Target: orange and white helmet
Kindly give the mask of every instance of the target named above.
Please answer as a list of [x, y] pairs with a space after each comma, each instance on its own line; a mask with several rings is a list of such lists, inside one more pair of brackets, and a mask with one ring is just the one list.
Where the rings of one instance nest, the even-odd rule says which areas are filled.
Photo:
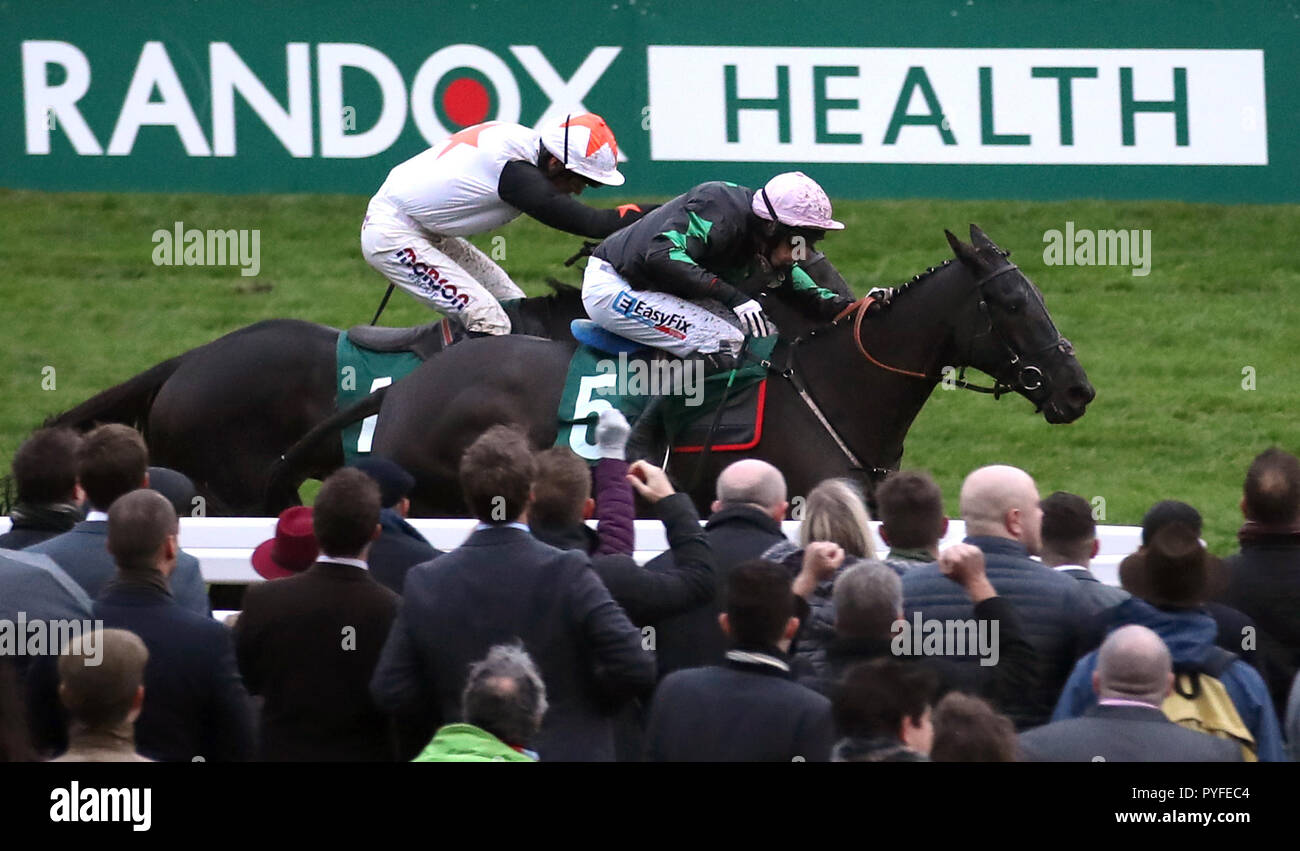
[[542, 145], [568, 170], [599, 183], [612, 186], [622, 185], [626, 179], [617, 169], [617, 145], [613, 132], [601, 117], [592, 112], [568, 116], [564, 121], [543, 131], [541, 135]]
[[792, 228], [811, 228], [823, 230], [837, 230], [845, 228], [843, 224], [831, 218], [832, 208], [827, 194], [818, 183], [802, 172], [787, 172], [775, 176], [760, 190], [756, 192], [751, 203], [751, 208], [755, 215], [767, 221], [775, 221]]

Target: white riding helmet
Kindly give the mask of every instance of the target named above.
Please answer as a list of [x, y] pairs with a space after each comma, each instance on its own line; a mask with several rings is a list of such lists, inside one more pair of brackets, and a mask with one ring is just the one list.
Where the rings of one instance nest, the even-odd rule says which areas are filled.
[[843, 224], [831, 218], [832, 208], [828, 196], [819, 184], [802, 172], [787, 172], [775, 176], [753, 197], [751, 208], [754, 214], [767, 221], [775, 221], [793, 228], [814, 228], [824, 230], [837, 230], [845, 228]]
[[625, 178], [617, 169], [617, 145], [613, 132], [601, 117], [592, 112], [568, 116], [563, 122], [548, 128], [541, 135], [542, 144], [566, 169], [594, 181], [611, 186], [623, 185]]

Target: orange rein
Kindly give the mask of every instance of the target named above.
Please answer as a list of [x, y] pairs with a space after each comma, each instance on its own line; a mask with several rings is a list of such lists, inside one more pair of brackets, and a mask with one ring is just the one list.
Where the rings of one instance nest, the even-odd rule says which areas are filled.
[[870, 306], [877, 301], [873, 296], [866, 296], [846, 307], [834, 320], [832, 324], [837, 324], [856, 310], [853, 327], [853, 334], [854, 340], [861, 355], [871, 363], [881, 369], [898, 374], [924, 379], [929, 378], [928, 374], [903, 369], [891, 366], [878, 360], [869, 353], [862, 342], [861, 331], [863, 320]]

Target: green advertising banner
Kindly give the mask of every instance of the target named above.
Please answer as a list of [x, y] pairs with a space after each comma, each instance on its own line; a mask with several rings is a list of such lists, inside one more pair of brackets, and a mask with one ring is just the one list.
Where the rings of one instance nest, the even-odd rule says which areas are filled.
[[0, 186], [47, 190], [373, 193], [393, 166], [465, 127], [491, 119], [540, 126], [585, 109], [603, 114], [618, 137], [627, 195], [672, 195], [708, 178], [758, 184], [775, 171], [806, 168], [836, 197], [1155, 198], [1233, 202], [1300, 201], [1300, 94], [1300, 10], [1281, 2], [945, 0], [700, 3], [677, 0], [575, 0], [561, 4], [338, 2], [303, 3], [45, 0], [0, 4], [0, 97], [9, 120], [0, 124]]

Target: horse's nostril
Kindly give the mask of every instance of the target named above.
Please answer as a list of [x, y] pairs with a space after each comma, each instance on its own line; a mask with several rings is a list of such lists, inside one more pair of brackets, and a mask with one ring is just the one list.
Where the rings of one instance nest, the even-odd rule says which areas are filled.
[[1077, 384], [1070, 387], [1067, 391], [1067, 395], [1071, 402], [1081, 405], [1086, 405], [1092, 401], [1095, 397], [1095, 389], [1087, 384]]

